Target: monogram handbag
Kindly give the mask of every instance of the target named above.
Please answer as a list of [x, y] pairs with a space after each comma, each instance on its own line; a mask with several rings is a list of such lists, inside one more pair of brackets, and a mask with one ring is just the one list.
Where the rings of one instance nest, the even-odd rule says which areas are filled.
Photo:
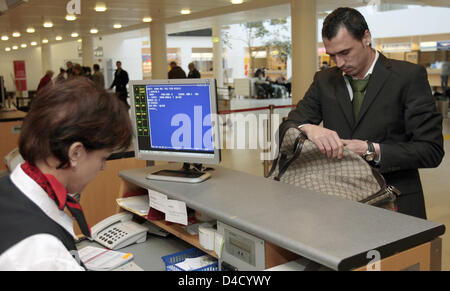
[[348, 149], [344, 148], [343, 158], [341, 160], [335, 159], [330, 159], [320, 151], [314, 143], [307, 139], [307, 137], [298, 127], [298, 122], [288, 120], [283, 122], [280, 126], [277, 137], [279, 138], [278, 143], [279, 149], [270, 171], [266, 177], [279, 181], [326, 194], [338, 196], [350, 200], [397, 211], [397, 199], [400, 193], [395, 187], [386, 185], [385, 179], [377, 170], [372, 167], [361, 157]]

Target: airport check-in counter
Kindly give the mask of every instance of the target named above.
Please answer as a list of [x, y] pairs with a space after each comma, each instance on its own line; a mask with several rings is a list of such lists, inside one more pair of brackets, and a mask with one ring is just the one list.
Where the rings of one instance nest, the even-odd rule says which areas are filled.
[[382, 269], [401, 269], [416, 268], [421, 270], [440, 269], [441, 250], [438, 237], [446, 231], [444, 225], [327, 195], [271, 180], [217, 166], [212, 173], [212, 178], [200, 184], [189, 184], [149, 180], [145, 178], [150, 172], [164, 168], [179, 169], [179, 163], [154, 167], [122, 171], [118, 174], [122, 179], [121, 191], [127, 191], [127, 187], [151, 189], [167, 195], [171, 199], [184, 201], [188, 207], [201, 212], [217, 220], [218, 232], [224, 234], [225, 240], [222, 255], [219, 261], [222, 265], [239, 270], [263, 270], [275, 267], [297, 259], [305, 259], [333, 270], [348, 270], [363, 269], [374, 258], [368, 255], [376, 251], [382, 260]]
[[20, 134], [22, 123], [27, 113], [20, 111], [0, 111], [0, 141], [1, 139], [0, 147], [0, 151], [1, 163], [0, 170], [6, 170], [6, 165], [4, 164], [3, 159], [6, 155], [14, 149], [18, 147], [18, 142]]

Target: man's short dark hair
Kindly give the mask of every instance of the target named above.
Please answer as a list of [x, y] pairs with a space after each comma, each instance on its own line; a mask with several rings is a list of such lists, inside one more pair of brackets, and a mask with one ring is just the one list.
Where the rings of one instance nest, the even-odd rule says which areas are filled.
[[346, 7], [342, 7], [335, 10], [325, 18], [323, 25], [322, 33], [322, 37], [326, 38], [330, 40], [336, 36], [340, 28], [344, 26], [353, 37], [358, 40], [362, 40], [364, 36], [366, 30], [369, 30], [368, 26], [363, 16], [360, 12], [355, 9]]
[[94, 64], [93, 67], [94, 70], [97, 71], [100, 69], [99, 65], [98, 64]]

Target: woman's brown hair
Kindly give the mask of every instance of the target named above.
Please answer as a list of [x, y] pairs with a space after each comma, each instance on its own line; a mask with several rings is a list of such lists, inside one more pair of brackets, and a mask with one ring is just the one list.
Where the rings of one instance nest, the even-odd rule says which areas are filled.
[[59, 168], [65, 168], [69, 166], [68, 149], [75, 142], [81, 142], [88, 151], [105, 149], [120, 150], [126, 150], [131, 145], [132, 130], [127, 108], [117, 97], [103, 90], [96, 89], [95, 84], [86, 78], [77, 78], [62, 83], [49, 86], [39, 92], [33, 101], [31, 108], [23, 123], [19, 143], [19, 150], [24, 159], [32, 164], [52, 156], [56, 157], [60, 162]]

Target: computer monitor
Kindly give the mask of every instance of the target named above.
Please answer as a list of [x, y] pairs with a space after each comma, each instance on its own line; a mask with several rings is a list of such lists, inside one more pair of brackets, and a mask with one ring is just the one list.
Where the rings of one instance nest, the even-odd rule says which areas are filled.
[[184, 163], [183, 168], [178, 171], [167, 170], [159, 171], [148, 176], [149, 179], [167, 180], [171, 181], [195, 183], [203, 181], [210, 177], [210, 173], [203, 171], [201, 164], [219, 164], [221, 158], [220, 154], [217, 115], [217, 103], [216, 84], [214, 79], [172, 79], [166, 80], [130, 81], [132, 121], [135, 133], [135, 155], [137, 159], [176, 162]]

